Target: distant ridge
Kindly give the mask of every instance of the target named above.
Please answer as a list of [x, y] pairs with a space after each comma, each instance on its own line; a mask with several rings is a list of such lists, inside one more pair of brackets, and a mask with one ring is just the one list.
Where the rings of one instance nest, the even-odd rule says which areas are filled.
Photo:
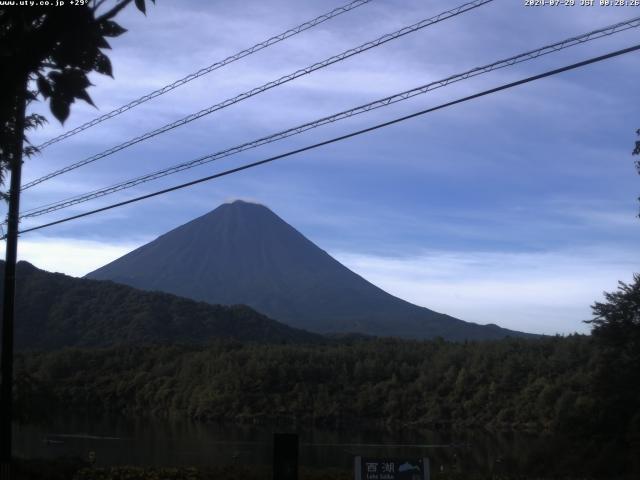
[[342, 265], [263, 205], [237, 200], [222, 205], [210, 212], [162, 235], [155, 240], [88, 274], [87, 278], [113, 281], [148, 290], [158, 290], [214, 304], [246, 304], [267, 315], [294, 327], [320, 333], [358, 333], [409, 338], [486, 339], [529, 335], [491, 325], [481, 325], [464, 321], [411, 304], [385, 292]]
[[[141, 291], [128, 286], [71, 277], [62, 274], [43, 271], [26, 262], [19, 262], [17, 266], [17, 280], [15, 339], [17, 349], [51, 350], [66, 347], [103, 347], [121, 345], [168, 344], [203, 345], [219, 338], [262, 343], [317, 343], [325, 340], [321, 336], [293, 328], [270, 319], [248, 307], [239, 305], [229, 307], [198, 302], [166, 293]], [[5, 264], [0, 260], [0, 286]]]

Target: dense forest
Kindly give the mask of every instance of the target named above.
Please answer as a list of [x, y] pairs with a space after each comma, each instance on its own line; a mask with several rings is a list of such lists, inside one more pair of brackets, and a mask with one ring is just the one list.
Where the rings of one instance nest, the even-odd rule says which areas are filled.
[[105, 348], [22, 352], [17, 358], [16, 405], [24, 420], [34, 420], [55, 405], [131, 415], [178, 416], [201, 421], [259, 422], [280, 420], [328, 425], [344, 425], [364, 419], [389, 425], [488, 427], [498, 429], [529, 429], [578, 433], [608, 433], [633, 437], [640, 437], [640, 275], [632, 286], [621, 283], [619, 291], [605, 294], [606, 302], [594, 304], [593, 335], [471, 342], [424, 341], [366, 338], [325, 339], [307, 344], [260, 343], [218, 339], [204, 345], [122, 345]]
[[[369, 340], [323, 345], [265, 345], [223, 341], [204, 347], [171, 346], [151, 347], [118, 347], [94, 350], [70, 349], [54, 352], [21, 354], [19, 358], [19, 404], [27, 417], [41, 411], [37, 402], [47, 409], [54, 403], [68, 407], [138, 415], [181, 416], [204, 421], [266, 421], [281, 420], [341, 426], [363, 419], [397, 426], [463, 426], [556, 431], [640, 434], [640, 399], [638, 383], [627, 383], [624, 395], [601, 388], [603, 379], [617, 382], [622, 372], [609, 371], [605, 352], [590, 337], [574, 336], [537, 339], [509, 339], [489, 342], [455, 343], [440, 341]], [[625, 372], [628, 382], [638, 377], [637, 372]]]

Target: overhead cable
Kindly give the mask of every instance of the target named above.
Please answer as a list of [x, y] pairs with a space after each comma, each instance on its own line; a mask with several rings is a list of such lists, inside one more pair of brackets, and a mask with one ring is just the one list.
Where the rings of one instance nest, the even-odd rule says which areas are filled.
[[20, 218], [39, 216], [104, 196], [173, 174], [227, 157], [267, 144], [331, 123], [411, 98], [462, 80], [527, 61], [580, 44], [640, 26], [640, 16], [632, 19], [564, 40], [460, 73], [399, 93], [291, 128], [251, 141], [138, 177], [90, 192], [26, 210]]
[[22, 230], [18, 233], [22, 234], [46, 228], [133, 203], [178, 190], [252, 168], [307, 151], [354, 137], [442, 109], [511, 88], [595, 63], [635, 51], [640, 50], [640, 44], [589, 59], [513, 82], [509, 83], [433, 107], [347, 134], [265, 159], [227, 170], [178, 185], [134, 198], [44, 224]]
[[134, 100], [126, 104], [47, 141], [36, 147], [41, 150], [55, 143], [59, 142], [142, 104], [196, 79], [250, 55], [314, 27], [324, 22], [368, 3], [373, 0], [356, 0], [337, 8], [259, 43], [192, 73], [172, 83]]
[[376, 39], [304, 68], [269, 82], [192, 114], [152, 131], [148, 132], [87, 158], [74, 163], [23, 185], [22, 190], [25, 190], [45, 181], [106, 157], [131, 146], [181, 126], [259, 94], [263, 92], [346, 59], [382, 45], [386, 43], [440, 22], [457, 16], [491, 2], [494, 0], [474, 0], [414, 24], [384, 35]]

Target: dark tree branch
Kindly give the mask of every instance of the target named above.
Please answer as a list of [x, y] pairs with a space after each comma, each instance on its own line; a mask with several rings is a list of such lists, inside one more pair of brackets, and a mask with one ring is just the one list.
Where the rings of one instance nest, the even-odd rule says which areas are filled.
[[118, 4], [108, 11], [96, 18], [96, 22], [101, 22], [110, 19], [114, 17], [123, 9], [134, 0], [124, 0]]
[[94, 5], [92, 8], [94, 12], [98, 12], [96, 11], [104, 4], [106, 0], [100, 0], [96, 1], [94, 0]]

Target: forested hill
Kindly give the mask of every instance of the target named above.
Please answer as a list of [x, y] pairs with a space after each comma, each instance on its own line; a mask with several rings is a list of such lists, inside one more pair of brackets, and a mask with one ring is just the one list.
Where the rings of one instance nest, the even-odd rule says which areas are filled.
[[[38, 404], [62, 406], [138, 416], [182, 417], [202, 421], [263, 421], [286, 420], [335, 426], [384, 424], [396, 428], [411, 426], [516, 429], [577, 433], [627, 432], [640, 442], [640, 409], [637, 374], [628, 363], [612, 362], [591, 337], [573, 336], [460, 343], [441, 341], [414, 341], [383, 339], [321, 345], [272, 345], [219, 341], [207, 346], [119, 347], [104, 349], [74, 349], [18, 355], [17, 369], [20, 379], [29, 378], [31, 383], [17, 386], [18, 403], [28, 416], [39, 415]], [[626, 399], [615, 388], [620, 383], [627, 383]]]
[[[17, 281], [15, 336], [17, 349], [54, 349], [71, 346], [82, 347], [102, 347], [132, 344], [206, 344], [216, 337], [254, 342], [295, 343], [313, 343], [322, 340], [321, 336], [287, 326], [271, 319], [245, 306], [219, 306], [191, 300], [160, 292], [148, 292], [110, 282], [75, 278], [61, 274], [43, 271], [26, 262], [19, 262], [17, 266]], [[4, 262], [0, 262], [0, 286], [3, 280]]]

